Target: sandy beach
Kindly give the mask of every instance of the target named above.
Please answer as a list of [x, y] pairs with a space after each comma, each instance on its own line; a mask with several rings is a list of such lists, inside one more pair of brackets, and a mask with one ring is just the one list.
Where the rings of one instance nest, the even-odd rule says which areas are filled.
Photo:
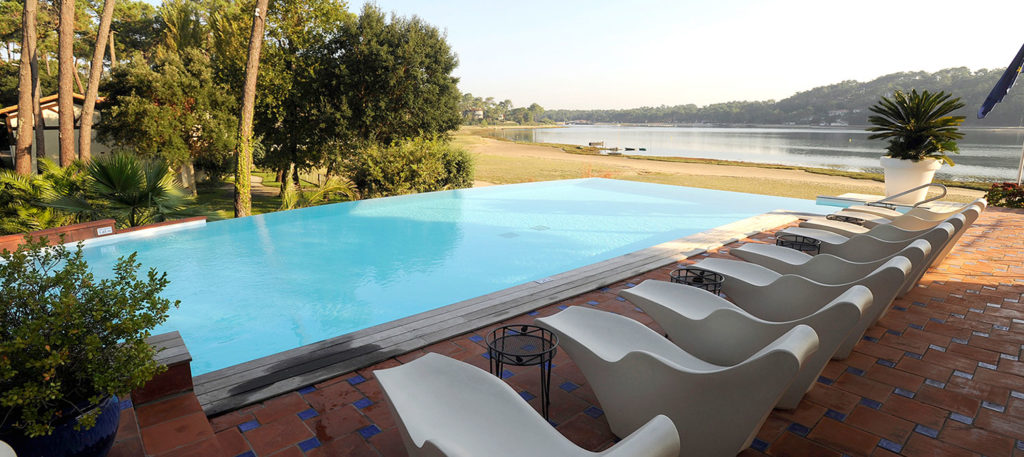
[[[877, 181], [819, 174], [798, 170], [692, 163], [665, 162], [621, 157], [572, 154], [555, 147], [513, 143], [479, 136], [462, 130], [455, 138], [455, 142], [470, 151], [476, 162], [476, 186], [586, 177], [605, 177], [724, 190], [812, 199], [819, 195], [836, 195], [849, 192], [879, 195], [884, 195], [884, 184]], [[984, 192], [969, 189], [949, 188], [948, 200], [969, 201], [983, 196]]]

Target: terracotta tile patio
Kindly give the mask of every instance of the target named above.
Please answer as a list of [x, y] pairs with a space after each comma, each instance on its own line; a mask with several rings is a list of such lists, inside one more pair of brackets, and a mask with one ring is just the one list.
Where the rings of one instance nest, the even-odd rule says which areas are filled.
[[[983, 213], [940, 267], [929, 270], [916, 290], [896, 301], [888, 314], [868, 331], [849, 359], [830, 362], [812, 390], [795, 411], [773, 411], [751, 447], [740, 455], [805, 456], [1024, 456], [1024, 363], [1020, 360], [1024, 336], [1024, 213], [993, 208]], [[404, 364], [428, 352], [437, 352], [488, 369], [484, 337], [495, 325], [208, 420], [209, 429], [196, 420], [195, 405], [188, 398], [163, 400], [160, 405], [125, 409], [119, 441], [111, 456], [144, 455], [205, 455], [229, 457], [304, 456], [405, 456], [404, 448], [372, 370]], [[577, 367], [563, 351], [555, 357], [552, 378], [551, 422], [568, 438], [590, 451], [607, 448], [614, 440], [598, 403]], [[589, 306], [627, 316], [659, 330], [649, 316], [617, 296], [618, 291], [650, 278], [666, 279], [673, 265], [546, 307], [503, 323], [532, 323], [535, 317], [552, 315], [569, 306]], [[508, 367], [507, 381], [539, 411], [539, 381], [536, 367]], [[772, 242], [767, 233], [740, 242]], [[732, 244], [709, 255], [724, 258]]]

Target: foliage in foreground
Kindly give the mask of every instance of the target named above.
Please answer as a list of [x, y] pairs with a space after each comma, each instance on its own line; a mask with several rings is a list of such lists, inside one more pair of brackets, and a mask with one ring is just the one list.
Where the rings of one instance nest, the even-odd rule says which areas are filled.
[[368, 198], [460, 188], [471, 187], [473, 182], [473, 172], [472, 159], [468, 152], [454, 146], [440, 138], [420, 138], [398, 141], [388, 146], [370, 144], [345, 165], [354, 184], [363, 198]]
[[1014, 208], [1024, 208], [1024, 188], [1015, 183], [1008, 182], [998, 183], [993, 184], [986, 194], [985, 197], [989, 205], [994, 206]]
[[144, 280], [137, 277], [140, 267], [133, 254], [116, 262], [112, 278], [97, 281], [89, 271], [80, 246], [72, 252], [62, 245], [45, 248], [45, 239], [31, 242], [12, 253], [5, 250], [0, 258], [0, 337], [0, 428], [10, 426], [22, 429], [29, 436], [48, 435], [58, 423], [92, 408], [79, 419], [82, 426], [92, 427], [100, 411], [94, 407], [109, 395], [128, 392], [141, 386], [163, 369], [153, 359], [154, 349], [145, 342], [153, 328], [166, 320], [169, 308], [179, 304], [159, 296], [168, 283], [165, 275], [150, 269]]
[[75, 215], [47, 206], [46, 202], [61, 194], [78, 194], [84, 190], [86, 178], [81, 162], [75, 162], [69, 167], [61, 168], [51, 160], [43, 159], [39, 161], [41, 173], [28, 176], [19, 175], [9, 170], [0, 170], [0, 235], [34, 231], [66, 225], [77, 221]]
[[875, 133], [867, 138], [872, 139], [884, 139], [889, 141], [887, 157], [904, 160], [919, 161], [925, 159], [937, 159], [954, 166], [953, 161], [945, 154], [949, 152], [960, 153], [956, 141], [964, 137], [958, 127], [965, 120], [964, 116], [952, 116], [952, 112], [965, 106], [961, 100], [943, 91], [932, 93], [926, 90], [920, 93], [913, 89], [909, 94], [896, 90], [891, 98], [883, 97], [870, 111], [877, 114], [867, 118], [872, 125], [867, 130]]

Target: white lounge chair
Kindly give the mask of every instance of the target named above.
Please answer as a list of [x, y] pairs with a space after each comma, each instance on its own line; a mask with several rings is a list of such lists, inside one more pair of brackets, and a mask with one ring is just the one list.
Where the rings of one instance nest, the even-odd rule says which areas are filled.
[[386, 396], [409, 456], [418, 457], [537, 456], [675, 457], [679, 454], [679, 435], [671, 421], [663, 415], [652, 416], [633, 433], [603, 452], [594, 453], [581, 449], [563, 436], [546, 421], [508, 385], [496, 377], [474, 366], [434, 353], [429, 353], [411, 362], [394, 368], [373, 371]]
[[749, 243], [730, 250], [730, 254], [743, 260], [762, 266], [780, 274], [792, 274], [825, 283], [854, 281], [869, 274], [893, 257], [902, 256], [911, 261], [911, 269], [896, 297], [901, 297], [913, 289], [930, 263], [933, 251], [929, 242], [923, 239], [913, 241], [901, 250], [872, 261], [856, 262], [847, 260], [831, 254], [822, 254], [815, 256], [796, 250], [774, 245], [755, 243]]
[[14, 451], [6, 442], [0, 441], [0, 457], [17, 457]]
[[730, 366], [715, 365], [695, 357], [637, 321], [615, 314], [582, 307], [572, 307], [555, 315], [537, 319], [538, 323], [556, 333], [561, 345], [583, 373], [603, 408], [612, 432], [618, 436], [627, 436], [655, 416], [663, 414], [670, 418], [678, 430], [683, 454], [691, 456], [732, 456], [749, 446], [765, 419], [805, 362], [818, 347], [818, 337], [809, 326], [799, 325], [746, 359]]
[[705, 290], [681, 284], [654, 280], [647, 280], [634, 287], [622, 290], [619, 294], [651, 316], [681, 349], [705, 361], [722, 366], [730, 366], [739, 363], [798, 325], [804, 324], [814, 329], [819, 339], [819, 348], [803, 365], [792, 383], [780, 399], [775, 408], [788, 409], [796, 408], [806, 392], [811, 389], [823, 369], [857, 324], [862, 314], [868, 311], [872, 301], [871, 292], [864, 286], [854, 286], [830, 302], [823, 304], [813, 304], [808, 301], [780, 308], [773, 321], [761, 319], [720, 297]]
[[[882, 223], [871, 226], [827, 219], [826, 217], [814, 217], [800, 223], [799, 227], [825, 230], [849, 237], [858, 234], [867, 234], [881, 239], [896, 240], [913, 237], [915, 233], [933, 228], [948, 219], [936, 220], [930, 220], [922, 219], [912, 215], [904, 215], [893, 219], [888, 223]], [[965, 218], [965, 225], [970, 226], [980, 213], [980, 209], [973, 205], [955, 214], [963, 214]], [[854, 213], [846, 213], [847, 216]]]
[[[789, 227], [776, 233], [776, 237], [791, 235], [813, 238], [820, 241], [820, 252], [824, 254], [832, 254], [848, 260], [863, 261], [876, 259], [881, 255], [889, 254], [906, 246], [917, 239], [926, 239], [938, 253], [934, 256], [930, 265], [936, 265], [941, 262], [952, 247], [958, 237], [966, 229], [964, 214], [958, 214], [935, 228], [892, 239], [881, 238], [867, 234], [861, 234], [848, 237], [824, 230], [799, 227]], [[941, 244], [937, 241], [944, 238]], [[868, 247], [873, 250], [867, 252]]]
[[912, 215], [921, 219], [930, 220], [943, 220], [971, 206], [978, 205], [983, 212], [987, 207], [987, 201], [983, 197], [953, 210], [947, 211], [935, 211], [921, 207], [912, 208], [905, 213], [884, 207], [880, 206], [866, 205], [853, 205], [842, 210], [839, 212], [852, 211], [874, 214], [885, 218], [892, 219], [904, 215]]
[[852, 286], [860, 285], [870, 289], [873, 299], [870, 306], [836, 352], [835, 357], [841, 359], [848, 356], [865, 331], [885, 314], [911, 269], [910, 261], [903, 257], [896, 256], [858, 280], [841, 283], [824, 283], [791, 274], [783, 275], [749, 262], [723, 259], [704, 259], [693, 266], [725, 275], [721, 290], [737, 305], [753, 315], [766, 320], [780, 320], [780, 309], [793, 306], [821, 306], [839, 296]]

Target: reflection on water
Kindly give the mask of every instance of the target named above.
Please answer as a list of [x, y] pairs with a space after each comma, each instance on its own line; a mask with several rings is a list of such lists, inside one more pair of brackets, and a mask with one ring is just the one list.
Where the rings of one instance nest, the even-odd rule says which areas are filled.
[[[638, 155], [688, 157], [832, 168], [844, 170], [879, 172], [878, 158], [884, 153], [885, 141], [867, 139], [869, 133], [859, 128], [702, 128], [666, 127], [578, 126], [563, 128], [539, 129], [503, 129], [499, 134], [506, 138], [518, 141], [541, 142], [586, 145], [591, 142], [604, 142], [606, 147]], [[1024, 134], [1022, 129], [978, 130], [962, 130], [967, 135], [959, 142], [961, 153], [953, 156], [956, 167], [943, 166], [937, 176], [943, 179], [970, 180], [1015, 180]], [[633, 147], [635, 151], [622, 150]]]

